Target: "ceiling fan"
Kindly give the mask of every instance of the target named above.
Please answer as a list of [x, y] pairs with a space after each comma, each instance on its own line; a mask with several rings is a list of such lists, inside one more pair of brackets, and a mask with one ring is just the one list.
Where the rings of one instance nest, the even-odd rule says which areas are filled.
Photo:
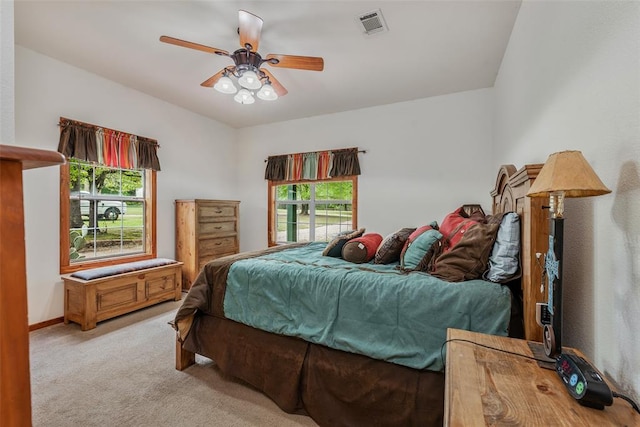
[[[257, 96], [264, 100], [274, 100], [289, 93], [263, 65], [267, 64], [273, 67], [318, 71], [322, 71], [324, 67], [323, 58], [317, 57], [274, 54], [269, 54], [264, 58], [257, 52], [259, 44], [263, 21], [260, 17], [243, 10], [239, 10], [239, 21], [238, 34], [241, 48], [230, 54], [228, 51], [163, 35], [159, 41], [218, 55], [231, 57], [235, 65], [226, 67], [203, 82], [200, 86], [211, 87], [223, 93], [236, 94], [234, 99], [241, 104], [250, 104], [254, 102], [253, 93], [249, 91], [259, 89]], [[241, 88], [238, 90], [229, 76], [236, 77]]]

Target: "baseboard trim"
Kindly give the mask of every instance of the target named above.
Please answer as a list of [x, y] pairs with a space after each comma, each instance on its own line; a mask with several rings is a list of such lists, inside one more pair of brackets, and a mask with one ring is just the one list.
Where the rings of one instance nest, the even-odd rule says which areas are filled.
[[61, 323], [64, 321], [64, 317], [60, 317], [52, 319], [46, 321], [37, 323], [32, 325], [29, 325], [29, 332], [44, 328], [45, 327], [51, 326], [56, 324]]

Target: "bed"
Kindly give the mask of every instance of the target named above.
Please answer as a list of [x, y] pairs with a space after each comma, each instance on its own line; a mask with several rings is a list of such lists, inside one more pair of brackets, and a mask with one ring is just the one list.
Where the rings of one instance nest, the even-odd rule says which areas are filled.
[[[176, 315], [174, 326], [177, 330], [176, 369], [183, 370], [195, 362], [195, 353], [212, 359], [223, 373], [239, 378], [265, 393], [285, 412], [310, 415], [320, 426], [428, 426], [442, 425], [444, 402], [444, 381], [442, 349], [448, 327], [519, 337], [540, 341], [541, 335], [535, 320], [535, 303], [546, 298], [540, 291], [541, 269], [536, 262], [536, 253], [546, 252], [547, 221], [541, 200], [524, 197], [542, 165], [527, 165], [518, 170], [512, 165], [501, 166], [492, 192], [492, 215], [516, 211], [520, 225], [520, 275], [504, 285], [479, 280], [450, 283], [420, 272], [405, 273], [394, 266], [350, 263], [321, 255], [324, 243], [295, 244], [239, 254], [212, 261], [203, 268]], [[367, 283], [372, 293], [358, 294], [362, 281]]]

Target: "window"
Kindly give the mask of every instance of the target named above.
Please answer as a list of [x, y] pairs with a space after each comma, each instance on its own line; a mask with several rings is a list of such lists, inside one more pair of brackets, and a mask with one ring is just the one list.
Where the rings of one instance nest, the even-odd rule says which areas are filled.
[[141, 169], [128, 169], [98, 165], [70, 158], [68, 163], [61, 166], [60, 231], [60, 256], [61, 274], [88, 268], [156, 257], [155, 236], [155, 191], [156, 171]]
[[284, 182], [269, 181], [268, 208], [269, 225], [268, 230], [268, 241], [270, 246], [283, 243], [313, 241], [329, 241], [340, 232], [357, 228], [357, 176], [350, 176], [316, 181]]

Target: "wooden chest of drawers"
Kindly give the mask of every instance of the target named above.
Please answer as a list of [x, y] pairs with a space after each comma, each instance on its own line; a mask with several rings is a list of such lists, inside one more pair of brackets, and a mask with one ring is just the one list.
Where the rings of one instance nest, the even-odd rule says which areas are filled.
[[203, 266], [210, 260], [239, 252], [239, 238], [238, 225], [239, 201], [193, 199], [195, 200], [176, 200], [176, 260], [184, 262], [182, 286], [185, 290], [190, 288]]

